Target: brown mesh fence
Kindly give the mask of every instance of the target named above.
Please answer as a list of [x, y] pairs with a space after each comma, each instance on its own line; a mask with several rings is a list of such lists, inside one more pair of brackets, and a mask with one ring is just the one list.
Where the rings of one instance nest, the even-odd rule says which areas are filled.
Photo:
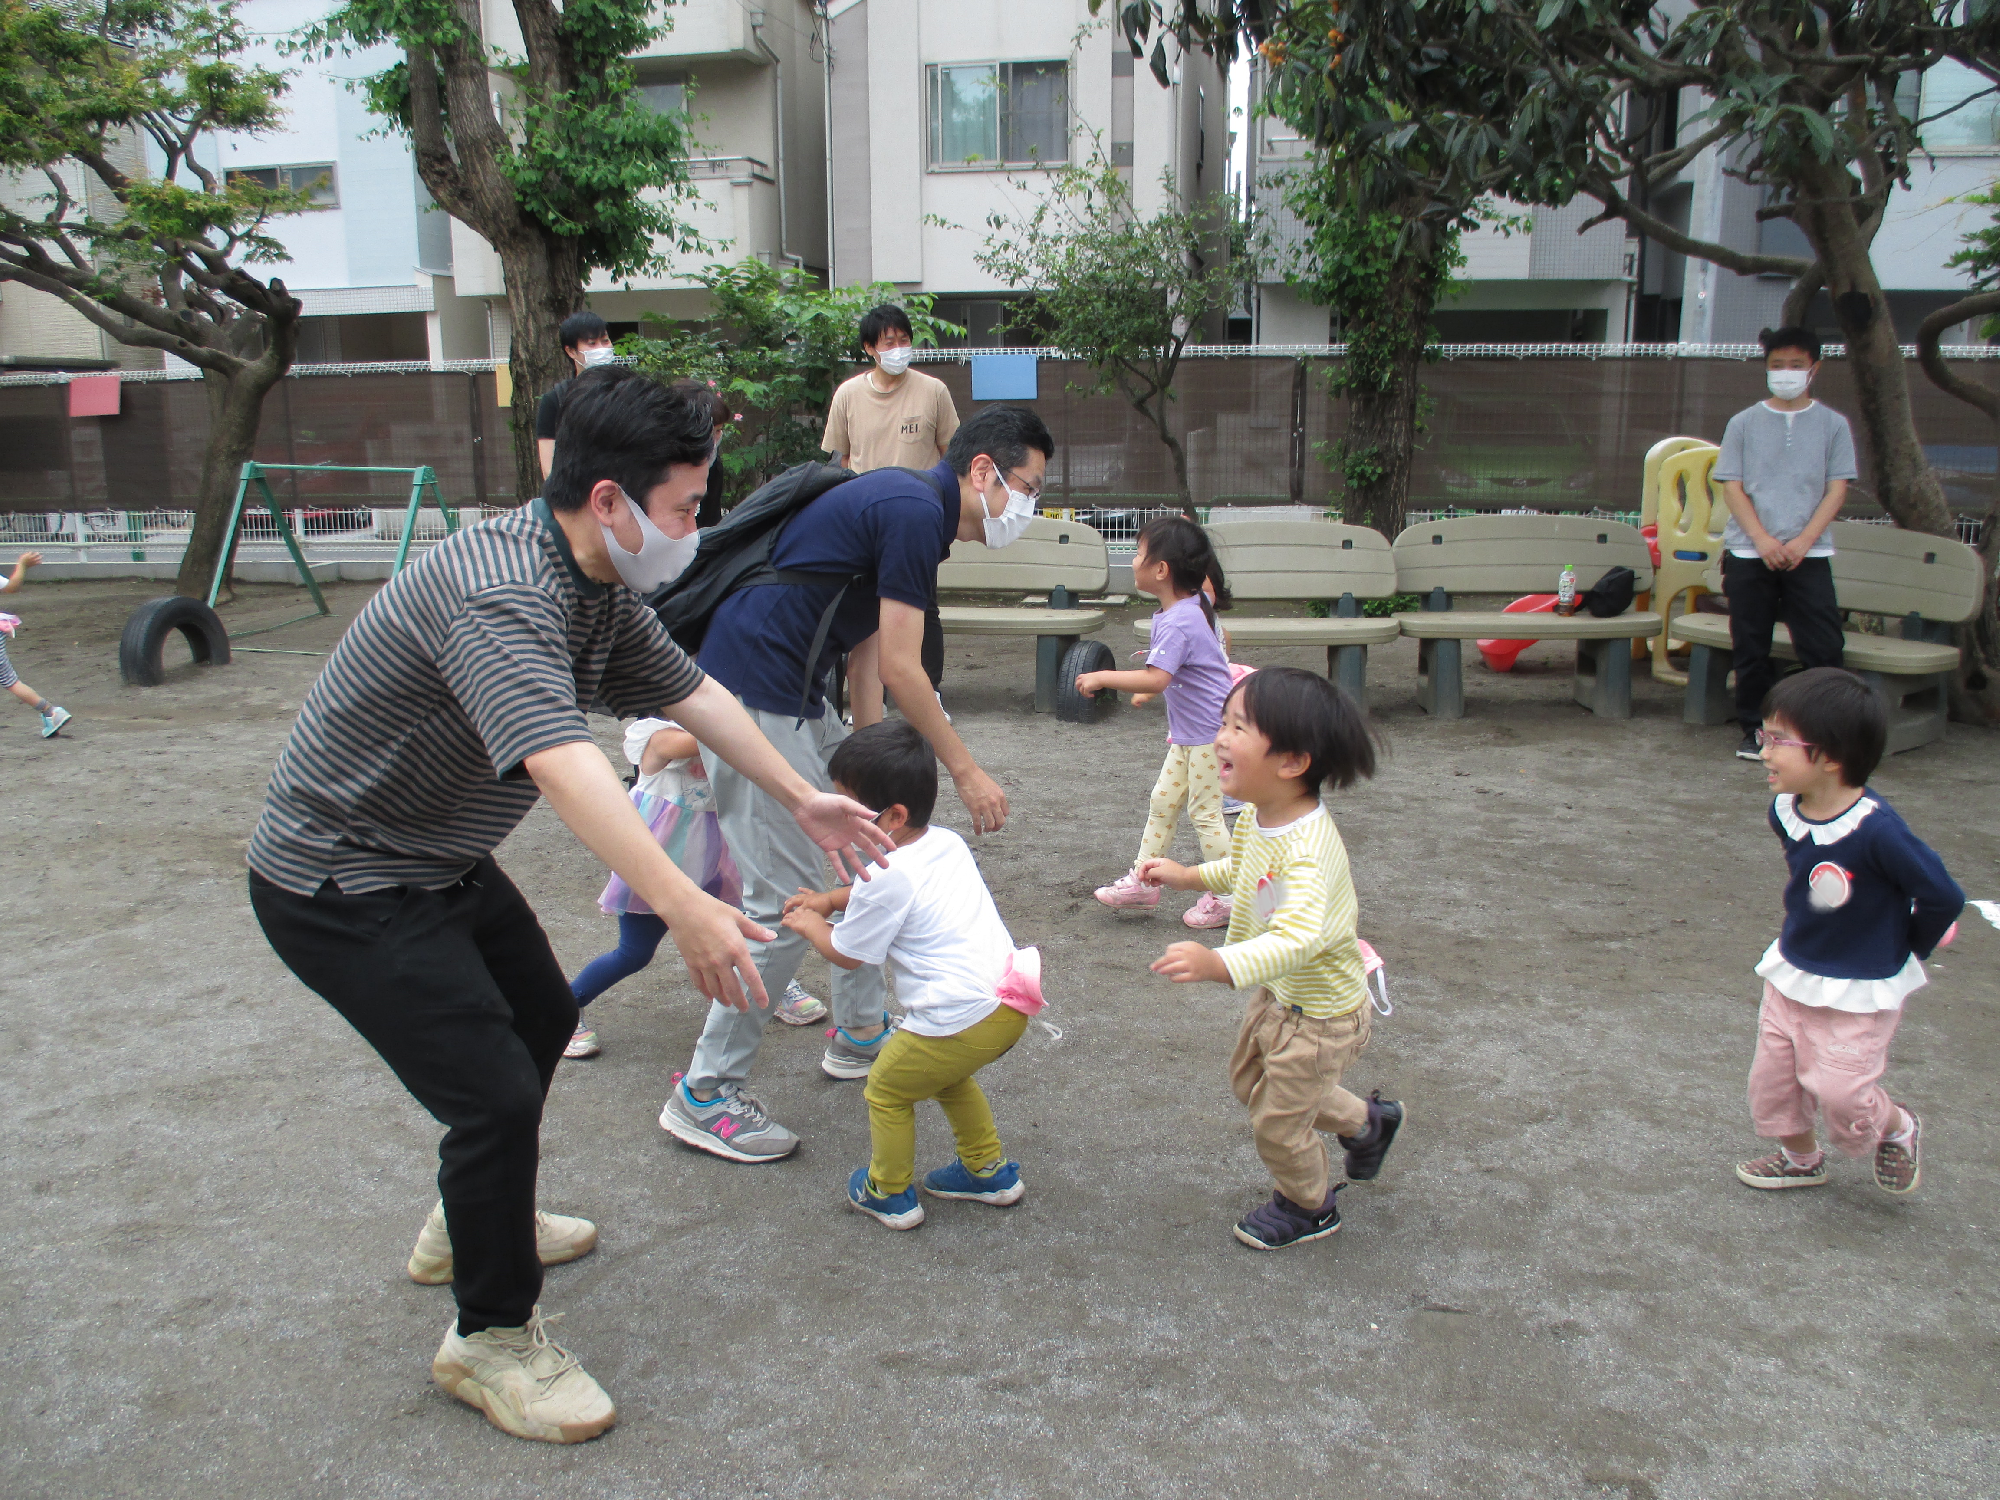
[[[1762, 369], [1749, 361], [1694, 357], [1532, 357], [1450, 358], [1426, 368], [1426, 430], [1413, 473], [1411, 509], [1636, 509], [1642, 456], [1653, 441], [1676, 433], [1718, 438], [1729, 416], [1764, 394]], [[508, 427], [490, 373], [309, 374], [285, 380], [267, 400], [257, 458], [273, 463], [434, 468], [448, 502], [494, 506], [516, 504]], [[0, 385], [0, 512], [182, 511], [193, 506], [207, 424], [205, 394], [198, 380], [127, 382], [118, 417], [70, 419], [62, 383]], [[1185, 447], [1194, 497], [1202, 505], [1338, 504], [1319, 451], [1339, 433], [1343, 407], [1326, 391], [1327, 360], [1227, 355], [1182, 364], [1169, 424]], [[1082, 366], [1044, 359], [1037, 403], [1059, 444], [1048, 487], [1050, 502], [1081, 507], [1148, 507], [1172, 500], [1175, 490], [1171, 457], [1151, 425], [1118, 396], [1071, 390], [1089, 378]], [[1984, 516], [1995, 480], [1995, 436], [1978, 413], [1938, 391], [1913, 367], [1910, 384], [1920, 435], [1956, 512]], [[285, 474], [278, 498], [289, 507], [395, 506], [407, 496], [407, 481], [391, 476]], [[1842, 361], [1828, 360], [1815, 389], [1836, 409], [1855, 410], [1850, 372]], [[962, 414], [973, 410], [967, 364], [927, 363], [950, 388]], [[1865, 450], [1853, 510], [1873, 512]], [[1975, 378], [1993, 379], [1986, 364], [1967, 364]]]

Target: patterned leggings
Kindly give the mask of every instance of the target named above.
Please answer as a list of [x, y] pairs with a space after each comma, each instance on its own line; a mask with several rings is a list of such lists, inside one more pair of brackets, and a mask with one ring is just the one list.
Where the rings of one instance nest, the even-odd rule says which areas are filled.
[[1164, 856], [1171, 847], [1182, 808], [1185, 804], [1198, 836], [1204, 862], [1223, 859], [1229, 851], [1229, 839], [1222, 812], [1222, 794], [1213, 744], [1190, 746], [1172, 744], [1150, 798], [1149, 815], [1138, 853], [1138, 860]]

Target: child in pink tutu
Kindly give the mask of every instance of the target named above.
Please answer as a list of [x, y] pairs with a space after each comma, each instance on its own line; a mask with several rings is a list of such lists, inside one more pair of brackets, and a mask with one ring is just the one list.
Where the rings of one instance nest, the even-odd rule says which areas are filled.
[[[652, 718], [637, 720], [625, 731], [625, 755], [640, 772], [630, 795], [663, 850], [703, 891], [733, 906], [742, 905], [741, 879], [721, 833], [709, 783], [694, 737], [672, 721]], [[598, 899], [602, 911], [619, 919], [619, 945], [589, 962], [572, 982], [572, 992], [580, 1011], [607, 989], [649, 966], [668, 925], [615, 873]], [[779, 1019], [794, 1025], [807, 1025], [825, 1014], [824, 1006], [794, 982], [775, 1010]], [[591, 1058], [602, 1052], [598, 1036], [582, 1016], [564, 1054], [568, 1058]]]

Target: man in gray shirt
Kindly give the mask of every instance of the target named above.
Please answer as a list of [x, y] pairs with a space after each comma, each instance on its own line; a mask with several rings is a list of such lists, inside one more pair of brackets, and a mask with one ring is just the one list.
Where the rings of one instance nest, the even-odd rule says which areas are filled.
[[1730, 419], [1712, 477], [1722, 483], [1731, 518], [1725, 534], [1724, 582], [1730, 610], [1737, 716], [1744, 734], [1736, 755], [1747, 760], [1761, 759], [1756, 734], [1762, 723], [1762, 703], [1777, 675], [1770, 655], [1775, 624], [1782, 614], [1803, 667], [1843, 666], [1844, 636], [1831, 573], [1832, 542], [1826, 532], [1842, 507], [1849, 481], [1857, 476], [1853, 439], [1847, 419], [1809, 396], [1821, 353], [1820, 340], [1804, 328], [1788, 327], [1762, 333], [1770, 396]]

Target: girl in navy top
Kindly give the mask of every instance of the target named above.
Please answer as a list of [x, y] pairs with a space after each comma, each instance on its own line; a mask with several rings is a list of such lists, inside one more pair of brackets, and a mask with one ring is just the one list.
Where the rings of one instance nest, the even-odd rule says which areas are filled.
[[1765, 697], [1757, 740], [1776, 797], [1768, 814], [1789, 865], [1783, 928], [1755, 968], [1765, 982], [1748, 1094], [1757, 1132], [1780, 1141], [1778, 1153], [1736, 1166], [1738, 1179], [1757, 1189], [1821, 1186], [1827, 1179], [1825, 1157], [1814, 1135], [1815, 1115], [1823, 1111], [1834, 1146], [1852, 1158], [1873, 1151], [1875, 1183], [1889, 1193], [1909, 1193], [1919, 1184], [1921, 1123], [1915, 1112], [1892, 1101], [1879, 1084], [1905, 997], [1927, 982], [1921, 961], [1948, 937], [1965, 898], [1939, 858], [1865, 782], [1884, 753], [1887, 725], [1882, 700], [1860, 678], [1839, 668], [1819, 667], [1785, 678]]

